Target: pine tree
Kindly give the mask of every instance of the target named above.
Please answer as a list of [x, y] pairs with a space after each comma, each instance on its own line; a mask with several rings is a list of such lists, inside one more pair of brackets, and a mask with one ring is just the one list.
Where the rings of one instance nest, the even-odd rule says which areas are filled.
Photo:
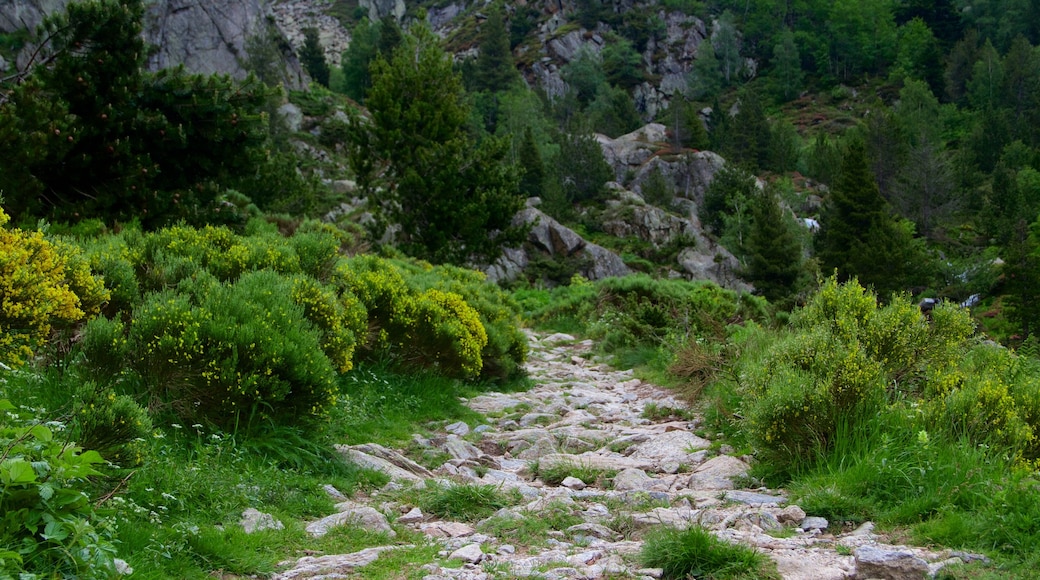
[[475, 65], [473, 84], [473, 89], [477, 91], [499, 92], [508, 90], [519, 78], [513, 62], [513, 58], [505, 28], [502, 7], [497, 4], [491, 8], [487, 20], [482, 27], [480, 36], [479, 51]]
[[351, 164], [364, 191], [368, 194], [376, 220], [372, 227], [378, 240], [394, 225], [398, 226], [395, 243], [408, 254], [437, 263], [473, 264], [494, 262], [503, 247], [520, 243], [526, 235], [525, 229], [511, 225], [513, 217], [525, 201], [518, 191], [518, 178], [514, 169], [504, 162], [508, 146], [504, 140], [487, 137], [477, 146], [466, 133], [469, 110], [464, 101], [461, 76], [453, 70], [451, 57], [443, 51], [435, 34], [426, 25], [417, 25], [388, 61], [379, 57], [372, 65], [373, 84], [366, 99], [371, 122], [356, 116], [351, 120], [349, 145]]
[[519, 151], [519, 161], [522, 172], [519, 190], [524, 197], [537, 197], [541, 195], [544, 184], [545, 176], [544, 165], [531, 127], [527, 125], [524, 129]]
[[716, 57], [714, 48], [710, 39], [706, 39], [698, 45], [698, 50], [687, 83], [690, 97], [695, 100], [704, 100], [715, 99], [721, 90], [723, 79], [719, 61]]
[[304, 44], [300, 52], [300, 60], [306, 70], [313, 80], [324, 87], [329, 87], [330, 70], [321, 45], [317, 28], [312, 27], [304, 29]]
[[785, 28], [777, 37], [773, 50], [771, 63], [773, 68], [770, 74], [770, 78], [774, 94], [782, 101], [789, 101], [797, 97], [803, 88], [804, 74], [801, 67], [801, 60], [793, 32], [789, 28]]
[[66, 11], [48, 18], [38, 34], [48, 40], [41, 49], [50, 64], [32, 69], [27, 79], [12, 89], [0, 106], [0, 158], [11, 161], [0, 175], [0, 186], [16, 218], [45, 217], [58, 221], [98, 218], [108, 221], [137, 219], [148, 228], [183, 219], [197, 222], [218, 219], [216, 197], [239, 182], [239, 174], [265, 172], [267, 124], [261, 112], [271, 92], [254, 77], [238, 84], [227, 77], [188, 75], [181, 68], [148, 73], [143, 70], [144, 50], [140, 35], [141, 1], [106, 1], [70, 3]]
[[821, 217], [821, 229], [816, 238], [816, 254], [824, 272], [837, 270], [840, 281], [855, 277], [865, 286], [873, 286], [879, 296], [886, 297], [892, 292], [906, 290], [925, 281], [922, 274], [927, 259], [920, 242], [914, 239], [912, 223], [899, 221], [891, 215], [889, 206], [881, 196], [868, 167], [865, 149], [861, 143], [855, 141], [843, 157], [841, 172], [824, 207]]
[[744, 163], [757, 168], [763, 168], [768, 164], [770, 153], [770, 128], [757, 92], [750, 88], [745, 88], [741, 93], [739, 110], [733, 121], [733, 128], [732, 139], [728, 148], [720, 150], [724, 155], [732, 158], [739, 163]]
[[774, 186], [769, 186], [755, 196], [752, 209], [752, 225], [746, 243], [746, 261], [745, 278], [755, 286], [756, 292], [772, 302], [779, 301], [792, 295], [796, 292], [795, 284], [801, 271], [802, 251], [799, 243], [792, 230], [789, 221], [785, 219]]
[[357, 24], [352, 32], [351, 41], [342, 58], [341, 65], [344, 81], [344, 88], [347, 96], [363, 104], [365, 95], [371, 84], [370, 65], [378, 53], [378, 45], [380, 41], [380, 25], [371, 23], [366, 18]]

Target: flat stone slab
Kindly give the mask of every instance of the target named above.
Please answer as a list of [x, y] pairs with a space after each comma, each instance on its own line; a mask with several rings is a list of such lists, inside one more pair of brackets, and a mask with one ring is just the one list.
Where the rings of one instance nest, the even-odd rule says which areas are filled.
[[297, 580], [316, 577], [333, 578], [337, 575], [351, 574], [358, 568], [363, 567], [377, 560], [383, 552], [401, 548], [409, 548], [413, 546], [381, 546], [367, 549], [349, 554], [329, 555], [317, 557], [307, 556], [297, 560], [290, 569], [272, 576], [272, 580]]
[[385, 516], [373, 508], [361, 506], [363, 507], [350, 507], [340, 512], [310, 523], [306, 527], [306, 531], [315, 537], [320, 537], [325, 535], [334, 527], [347, 525], [360, 527], [366, 530], [378, 533], [384, 533], [392, 537], [396, 537], [396, 533], [390, 526]]
[[761, 493], [739, 490], [725, 492], [725, 500], [752, 506], [778, 506], [787, 502], [786, 498], [782, 496], [777, 496]]
[[699, 466], [690, 478], [689, 487], [695, 489], [734, 489], [733, 479], [746, 476], [750, 468], [748, 464], [738, 458], [722, 455], [708, 460]]
[[348, 460], [364, 468], [370, 469], [384, 473], [395, 481], [406, 481], [419, 482], [433, 477], [432, 472], [397, 452], [386, 448], [380, 445], [373, 443], [354, 446], [337, 445], [336, 450], [342, 454]]
[[490, 394], [483, 394], [469, 400], [466, 404], [470, 408], [480, 413], [500, 413], [521, 405], [523, 401], [507, 395], [499, 393], [492, 393]]
[[687, 431], [680, 431], [676, 430], [655, 435], [644, 442], [637, 445], [629, 457], [650, 460], [658, 467], [657, 471], [669, 473], [675, 473], [682, 464], [691, 467], [700, 464], [703, 460], [703, 454], [698, 456], [695, 452], [709, 448], [711, 443], [707, 440]]

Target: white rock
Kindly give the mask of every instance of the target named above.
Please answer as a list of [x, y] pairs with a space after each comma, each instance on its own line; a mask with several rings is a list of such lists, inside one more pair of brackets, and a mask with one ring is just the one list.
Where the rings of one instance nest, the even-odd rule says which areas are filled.
[[570, 489], [579, 490], [585, 489], [587, 486], [585, 482], [580, 479], [573, 477], [567, 476], [569, 477], [564, 478], [561, 485]]
[[252, 508], [247, 508], [243, 513], [242, 517], [239, 523], [247, 534], [270, 529], [277, 530], [285, 529], [283, 523], [275, 518], [270, 514], [264, 513]]
[[328, 533], [331, 528], [344, 525], [352, 525], [361, 527], [371, 532], [384, 533], [394, 538], [397, 534], [390, 526], [385, 516], [373, 508], [369, 507], [354, 507], [326, 517], [306, 525], [306, 531], [315, 537], [321, 537]]
[[458, 559], [468, 563], [475, 564], [479, 563], [484, 558], [484, 554], [479, 544], [469, 544], [452, 552], [450, 556], [451, 559]]

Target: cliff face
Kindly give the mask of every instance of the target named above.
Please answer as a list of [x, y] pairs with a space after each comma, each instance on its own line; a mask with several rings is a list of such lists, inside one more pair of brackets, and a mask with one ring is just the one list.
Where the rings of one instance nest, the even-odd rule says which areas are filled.
[[[292, 89], [305, 85], [304, 74], [296, 58], [283, 40], [283, 35], [276, 24], [268, 0], [152, 0], [147, 2], [143, 28], [144, 40], [155, 47], [149, 56], [148, 67], [153, 70], [183, 64], [190, 72], [230, 74], [238, 79], [246, 76], [250, 58], [251, 39], [255, 37], [267, 38], [274, 51], [283, 82]], [[6, 0], [0, 4], [0, 32], [10, 32], [24, 28], [34, 29], [47, 14], [64, 9], [70, 0]], [[18, 66], [25, 66], [23, 54], [18, 60]]]

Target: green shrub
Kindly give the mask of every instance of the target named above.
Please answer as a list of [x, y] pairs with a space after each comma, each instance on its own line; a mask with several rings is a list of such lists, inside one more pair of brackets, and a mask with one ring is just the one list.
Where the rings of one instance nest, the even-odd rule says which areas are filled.
[[[915, 401], [925, 394], [949, 392], [956, 383], [954, 370], [968, 348], [973, 327], [967, 314], [945, 305], [934, 309], [931, 322], [905, 297], [896, 297], [886, 306], [878, 306], [876, 297], [853, 281], [841, 285], [831, 277], [805, 307], [792, 316], [793, 331], [770, 347], [766, 356], [744, 368], [745, 413], [748, 418], [749, 437], [780, 464], [805, 465], [815, 460], [818, 452], [826, 453], [839, 423], [854, 425], [884, 409], [886, 403], [894, 403], [908, 398]], [[811, 418], [811, 427], [797, 424]]]
[[364, 338], [367, 331], [367, 314], [363, 306], [357, 298], [345, 290], [337, 296], [333, 289], [305, 276], [297, 276], [292, 279], [292, 289], [289, 297], [295, 305], [302, 307], [304, 317], [320, 332], [322, 349], [340, 372], [345, 372], [353, 368], [354, 350]]
[[[483, 354], [489, 342], [481, 316], [460, 294], [432, 287], [424, 288], [415, 279], [413, 268], [394, 261], [372, 256], [359, 256], [342, 262], [337, 269], [334, 281], [340, 288], [356, 295], [368, 310], [372, 341], [373, 353], [388, 357], [408, 367], [434, 369], [449, 376], [476, 378], [482, 374], [484, 363]], [[508, 339], [495, 343], [498, 349], [503, 342], [514, 352], [521, 347], [510, 345]]]
[[71, 423], [74, 438], [83, 448], [96, 451], [109, 461], [125, 466], [136, 466], [141, 464], [145, 458], [146, 449], [145, 440], [152, 435], [152, 423], [147, 411], [126, 395], [116, 395], [112, 389], [103, 388], [89, 382], [76, 389], [76, 413]]
[[[129, 367], [141, 378], [152, 408], [169, 410], [184, 421], [206, 423], [226, 429], [260, 419], [305, 426], [324, 416], [326, 406], [334, 400], [335, 369], [331, 360], [324, 354], [321, 334], [306, 318], [306, 308], [292, 302], [294, 280], [269, 271], [246, 274], [233, 284], [222, 284], [204, 273], [185, 281], [175, 290], [150, 294], [136, 310], [129, 328], [125, 353]], [[343, 333], [326, 335], [325, 340], [338, 355], [339, 365], [350, 364], [341, 355], [350, 350], [348, 328], [338, 327]]]
[[510, 296], [494, 284], [488, 282], [482, 273], [450, 265], [443, 265], [426, 268], [406, 263], [399, 266], [409, 269], [408, 283], [419, 290], [434, 289], [459, 295], [476, 311], [487, 335], [487, 342], [481, 352], [482, 366], [479, 378], [486, 380], [509, 380], [523, 374], [522, 366], [527, 356], [527, 339], [520, 327], [519, 307]]
[[113, 530], [111, 522], [98, 517], [87, 494], [87, 478], [100, 474], [94, 467], [104, 461], [96, 451], [85, 451], [61, 437], [56, 438], [49, 424], [41, 424], [31, 414], [15, 412], [15, 408], [8, 400], [0, 400], [0, 577], [21, 577], [110, 578], [115, 576]]
[[3, 227], [9, 218], [0, 208], [0, 364], [21, 365], [31, 359], [39, 347], [43, 346], [51, 337], [53, 330], [70, 327], [85, 318], [98, 313], [101, 305], [109, 296], [101, 281], [91, 273], [88, 261], [77, 248], [67, 243], [45, 239], [42, 232], [30, 232]]
[[959, 371], [953, 375], [948, 388], [935, 388], [936, 397], [928, 402], [927, 409], [930, 423], [936, 430], [944, 430], [958, 436], [968, 436], [973, 442], [994, 445], [1011, 452], [1015, 456], [1032, 460], [1040, 457], [1040, 444], [1037, 440], [1038, 399], [1040, 399], [1040, 375], [1034, 366], [1023, 361], [1010, 350], [981, 344], [968, 352]]

